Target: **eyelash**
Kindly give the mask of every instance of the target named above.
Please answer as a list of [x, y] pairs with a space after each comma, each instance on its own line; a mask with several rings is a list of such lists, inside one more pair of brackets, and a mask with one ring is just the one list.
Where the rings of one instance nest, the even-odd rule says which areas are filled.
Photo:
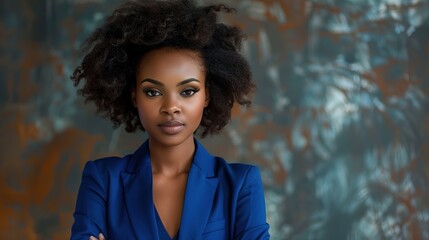
[[[149, 97], [153, 97], [161, 95], [161, 93], [159, 91], [151, 89], [146, 89], [148, 90], [143, 90], [144, 93]], [[156, 94], [153, 94], [154, 93]]]
[[[185, 97], [190, 97], [194, 95], [196, 93], [200, 91], [200, 89], [194, 88], [190, 88], [183, 90], [180, 94]], [[162, 95], [160, 91], [152, 89], [143, 90], [143, 92], [149, 97], [154, 97]]]
[[[198, 89], [192, 88], [188, 88], [181, 92], [181, 96], [182, 95], [186, 97], [188, 97], [192, 96], [200, 90]], [[190, 94], [184, 94], [187, 92], [193, 92]]]

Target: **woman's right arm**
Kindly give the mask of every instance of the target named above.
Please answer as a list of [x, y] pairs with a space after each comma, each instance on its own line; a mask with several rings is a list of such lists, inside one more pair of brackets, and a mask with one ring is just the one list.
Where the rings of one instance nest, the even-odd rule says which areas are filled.
[[82, 174], [82, 178], [78, 194], [75, 211], [73, 215], [74, 217], [74, 223], [72, 227], [71, 240], [87, 240], [92, 236], [97, 236], [101, 233], [103, 233], [105, 237], [107, 233], [106, 220], [106, 205], [107, 193], [105, 183], [95, 163], [91, 161], [86, 164]]

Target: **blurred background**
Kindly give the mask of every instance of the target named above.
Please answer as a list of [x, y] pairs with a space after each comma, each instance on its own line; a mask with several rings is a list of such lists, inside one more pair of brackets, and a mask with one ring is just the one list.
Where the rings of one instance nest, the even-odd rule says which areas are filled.
[[[248, 36], [242, 52], [250, 62], [258, 88], [252, 110], [234, 108], [232, 121], [222, 134], [202, 140], [210, 151], [231, 161], [257, 164], [261, 169], [265, 189], [268, 221], [271, 226], [270, 232], [273, 240], [290, 239], [429, 239], [429, 0], [231, 0], [225, 2], [238, 9], [237, 14], [222, 17], [222, 21], [241, 27]], [[144, 133], [128, 134], [121, 128], [113, 129], [109, 121], [96, 115], [93, 104], [85, 104], [68, 78], [81, 59], [80, 44], [121, 1], [117, 0], [0, 0], [0, 239], [69, 239], [76, 196], [84, 163], [99, 157], [132, 153], [145, 139]]]

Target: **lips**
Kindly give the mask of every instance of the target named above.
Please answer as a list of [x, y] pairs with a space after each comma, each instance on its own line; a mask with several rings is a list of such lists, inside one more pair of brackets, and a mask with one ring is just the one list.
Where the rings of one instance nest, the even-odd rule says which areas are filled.
[[171, 120], [162, 123], [158, 125], [163, 132], [167, 134], [172, 135], [176, 134], [182, 131], [184, 127], [184, 125], [182, 122], [175, 120]]

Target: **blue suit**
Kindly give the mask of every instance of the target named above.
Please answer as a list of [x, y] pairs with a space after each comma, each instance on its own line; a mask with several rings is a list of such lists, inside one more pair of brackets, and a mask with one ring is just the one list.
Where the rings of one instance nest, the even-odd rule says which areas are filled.
[[[228, 164], [224, 159], [210, 155], [199, 142], [195, 140], [196, 148], [191, 168], [188, 177], [178, 237], [179, 240], [205, 239], [269, 239], [268, 231], [269, 227], [266, 221], [266, 215], [263, 188], [259, 171], [257, 167], [244, 164]], [[135, 153], [122, 158], [111, 157], [88, 162], [84, 169], [74, 214], [74, 220], [71, 239], [89, 239], [90, 235], [97, 236], [100, 232], [104, 234], [107, 240], [120, 239], [159, 239], [152, 192], [152, 170], [147, 140]]]

